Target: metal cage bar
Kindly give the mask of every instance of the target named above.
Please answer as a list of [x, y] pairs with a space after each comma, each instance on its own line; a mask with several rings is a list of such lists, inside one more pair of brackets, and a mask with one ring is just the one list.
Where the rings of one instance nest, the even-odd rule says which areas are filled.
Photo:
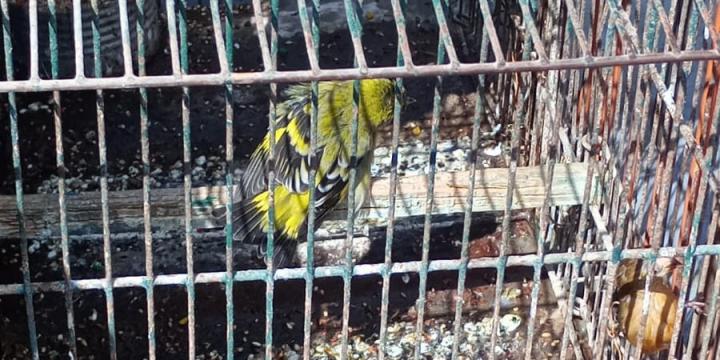
[[[354, 263], [352, 256], [352, 250], [354, 235], [354, 227], [357, 209], [356, 197], [358, 182], [357, 176], [358, 158], [358, 139], [361, 96], [359, 81], [354, 81], [352, 93], [352, 115], [350, 129], [350, 137], [351, 141], [349, 158], [347, 204], [348, 209], [347, 214], [346, 237], [343, 245], [344, 251], [344, 270], [342, 275], [343, 283], [343, 299], [340, 360], [346, 360], [348, 355], [348, 347], [351, 291], [352, 281], [352, 271]], [[367, 72], [367, 64], [361, 41], [363, 29], [357, 12], [355, 0], [344, 0], [345, 15], [353, 46], [354, 56], [354, 66], [362, 72]]]
[[[315, 205], [310, 205], [308, 209], [307, 226], [306, 262], [303, 337], [303, 359], [309, 360], [311, 356], [312, 340], [311, 336], [312, 326], [312, 302], [314, 287], [314, 253], [316, 210]], [[311, 69], [318, 71], [320, 70], [318, 61], [320, 37], [319, 22], [319, 12], [320, 4], [319, 0], [313, 0], [310, 11], [310, 16], [308, 16], [308, 9], [304, 0], [298, 0], [297, 4], [302, 25], [303, 34], [306, 41], [306, 49]], [[319, 84], [315, 80], [311, 85], [310, 140], [310, 149], [307, 162], [309, 166], [308, 177], [309, 181], [314, 182], [317, 176], [318, 158], [318, 114]], [[315, 187], [309, 186], [308, 191], [309, 204], [316, 204]]]
[[[293, 71], [278, 69], [279, 1], [271, 0], [267, 15], [260, 0], [252, 0], [253, 14], [264, 70], [257, 72], [235, 72], [233, 68], [233, 0], [224, 0], [224, 20], [218, 0], [210, 1], [213, 34], [220, 71], [215, 74], [189, 74], [187, 0], [166, 0], [172, 75], [148, 76], [145, 65], [144, 0], [135, 0], [138, 14], [136, 26], [138, 76], [134, 75], [127, 0], [119, 0], [124, 76], [104, 79], [102, 72], [99, 4], [92, 0], [93, 77], [85, 78], [81, 1], [73, 0], [75, 75], [73, 79], [59, 79], [56, 8], [55, 0], [48, 0], [52, 79], [39, 77], [38, 18], [37, 0], [28, 1], [29, 43], [29, 79], [15, 81], [8, 0], [1, 0], [7, 81], [0, 82], [0, 92], [8, 93], [8, 99], [18, 221], [20, 235], [22, 284], [0, 284], [0, 295], [24, 295], [32, 358], [40, 358], [33, 306], [33, 292], [64, 292], [70, 353], [77, 356], [72, 294], [91, 289], [104, 290], [110, 358], [118, 358], [113, 293], [115, 288], [144, 287], [147, 301], [148, 355], [156, 359], [154, 286], [185, 285], [187, 292], [188, 356], [196, 357], [195, 284], [225, 284], [227, 357], [234, 358], [234, 282], [265, 281], [265, 358], [272, 358], [275, 281], [301, 278], [305, 282], [303, 344], [303, 358], [311, 358], [313, 286], [316, 278], [337, 277], [343, 279], [343, 294], [341, 359], [347, 359], [352, 280], [361, 275], [381, 275], [382, 301], [380, 313], [379, 358], [386, 358], [390, 285], [392, 274], [413, 273], [419, 274], [414, 358], [420, 359], [429, 272], [458, 271], [457, 297], [454, 301], [455, 335], [451, 358], [458, 359], [466, 277], [469, 269], [495, 269], [497, 273], [490, 345], [492, 350], [497, 345], [502, 293], [507, 266], [531, 266], [533, 270], [529, 324], [524, 350], [526, 360], [532, 357], [542, 268], [554, 265], [565, 302], [561, 357], [566, 357], [571, 343], [576, 357], [581, 357], [571, 313], [580, 284], [584, 284], [584, 302], [594, 295], [594, 311], [588, 336], [597, 357], [604, 350], [616, 268], [621, 259], [642, 258], [651, 276], [657, 257], [684, 256], [684, 262], [676, 318], [682, 321], [686, 299], [694, 294], [690, 286], [709, 279], [711, 257], [720, 256], [720, 244], [699, 244], [700, 228], [712, 209], [711, 232], [718, 222], [716, 144], [705, 147], [696, 140], [685, 108], [699, 108], [704, 63], [694, 68], [690, 61], [720, 61], [718, 37], [709, 8], [701, 1], [684, 2], [678, 18], [677, 0], [671, 2], [669, 12], [659, 0], [625, 9], [615, 0], [594, 9], [592, 2], [556, 1], [543, 24], [537, 24], [537, 1], [519, 0], [519, 6], [526, 35], [511, 46], [523, 46], [523, 59], [507, 62], [487, 0], [477, 1], [484, 22], [478, 63], [462, 63], [458, 57], [446, 16], [447, 1], [432, 0], [432, 11], [439, 30], [436, 65], [414, 65], [405, 20], [407, 3], [403, 0], [391, 0], [392, 16], [397, 34], [397, 65], [369, 68], [362, 45], [363, 27], [356, 0], [343, 1], [355, 62], [353, 69], [320, 69], [319, 0], [296, 1], [310, 69]], [[225, 224], [225, 271], [195, 273], [193, 255], [190, 96], [192, 86], [214, 85], [224, 87], [225, 115], [225, 196], [233, 196], [233, 84], [268, 84], [270, 88], [269, 121], [268, 222], [264, 269], [235, 271], [233, 261], [233, 225], [228, 215]], [[317, 266], [314, 262], [315, 207], [309, 206], [307, 258], [305, 268], [277, 269], [273, 261], [276, 251], [275, 227], [274, 171], [279, 82], [311, 81], [310, 152], [308, 156], [310, 180], [317, 174], [319, 80], [354, 80], [347, 223], [342, 266]], [[58, 185], [63, 281], [32, 282], [29, 262], [19, 140], [16, 92], [52, 91]], [[71, 276], [60, 91], [91, 89], [96, 92], [104, 273], [103, 278], [75, 280]], [[528, 104], [518, 103], [515, 109], [499, 257], [470, 258], [469, 249], [480, 125], [484, 119], [486, 75], [525, 72], [550, 72], [542, 89], [527, 92]], [[145, 275], [113, 278], [104, 90], [137, 87], [140, 97]], [[390, 205], [383, 263], [355, 265], [352, 256], [356, 205], [358, 126], [362, 101], [359, 78], [396, 77], [389, 197]], [[182, 86], [181, 114], [184, 172], [183, 180], [186, 274], [155, 275], [153, 269], [153, 237], [151, 212], [149, 115], [147, 87]], [[430, 241], [444, 76], [477, 75], [469, 166], [471, 182], [465, 205], [460, 259], [430, 260]], [[421, 260], [395, 263], [392, 259], [398, 175], [398, 155], [403, 77], [435, 76]], [[614, 176], [599, 193], [593, 193], [593, 181], [585, 182], [578, 231], [568, 253], [547, 252], [543, 245], [554, 235], [553, 213], [566, 211], [551, 204], [552, 181], [548, 180], [535, 228], [536, 254], [509, 255], [510, 225], [518, 164], [540, 164], [552, 180], [556, 163], [567, 159], [588, 162], [586, 178]], [[673, 186], [682, 186], [683, 180], [674, 179], [677, 160], [684, 174], [690, 162], [696, 162], [700, 173], [697, 203], [691, 215], [688, 244], [667, 245], [679, 228], [678, 221], [668, 221], [670, 203], [683, 200], [681, 191], [672, 194]], [[702, 328], [699, 316], [693, 316], [688, 345], [679, 340], [680, 326], [674, 326], [670, 354], [683, 349], [688, 360], [702, 330], [701, 351], [708, 351], [716, 320], [718, 271], [710, 300], [710, 314]], [[614, 104], [614, 124], [601, 129], [612, 96], [606, 85], [614, 68], [629, 67], [617, 85], [624, 101]], [[543, 26], [562, 21], [564, 3], [568, 21], [562, 39], [545, 46], [551, 30]], [[571, 103], [573, 94], [595, 90], [586, 112]], [[648, 324], [650, 276], [646, 279], [640, 328]], [[655, 183], [641, 182], [635, 175], [653, 168], [659, 162]], [[650, 249], [627, 249], [643, 233], [650, 238]], [[630, 212], [648, 205], [655, 206], [644, 225], [642, 217]], [[685, 94], [695, 71], [695, 87], [691, 103], [685, 107]], [[697, 45], [698, 19], [702, 18], [708, 36]], [[520, 141], [531, 141], [531, 155], [526, 158], [520, 155]], [[704, 256], [700, 277], [691, 273], [696, 256]], [[615, 150], [630, 160], [625, 164], [602, 154]], [[520, 127], [531, 123], [537, 127], [521, 138]], [[560, 102], [566, 112], [578, 111], [577, 118], [556, 111]], [[646, 22], [632, 23], [644, 10]], [[233, 213], [232, 200], [225, 205], [227, 214]], [[590, 141], [586, 149], [581, 139], [584, 133]], [[635, 346], [635, 357], [642, 355], [642, 346]], [[593, 24], [586, 24], [587, 13], [593, 15]], [[496, 60], [487, 62], [489, 48]], [[314, 205], [315, 193], [311, 186], [310, 201]], [[711, 133], [717, 135], [717, 125], [713, 121]], [[642, 331], [635, 345], [643, 342]]]
[[[439, 129], [441, 117], [443, 92], [443, 78], [439, 75], [435, 81], [433, 92], [433, 102], [431, 128], [430, 150], [429, 148], [430, 158], [426, 168], [427, 176], [427, 187], [425, 203], [425, 212], [423, 228], [422, 246], [421, 265], [419, 275], [419, 295], [415, 305], [417, 310], [416, 332], [415, 351], [414, 356], [415, 360], [419, 360], [421, 356], [421, 342], [424, 332], [424, 319], [427, 289], [427, 283], [429, 260], [430, 241], [432, 222], [432, 214], [434, 202], [435, 175], [437, 168], [437, 149], [439, 138]], [[436, 60], [438, 64], [446, 62], [446, 49], [449, 45], [444, 40], [442, 30], [439, 35]], [[441, 13], [436, 9], [441, 5], [435, 5], [436, 15]]]
[[[61, 246], [63, 269], [65, 303], [65, 307], [67, 322], [69, 354], [73, 357], [77, 357], [77, 346], [74, 314], [72, 280], [70, 260], [69, 241], [67, 218], [66, 201], [65, 194], [66, 170], [63, 140], [61, 96], [59, 91], [53, 91], [53, 119], [55, 134], [55, 142], [56, 160], [58, 172], [58, 199], [60, 211], [60, 220]], [[56, 5], [54, 0], [48, 0], [48, 14], [49, 44], [51, 52], [51, 75], [53, 79], [58, 78], [59, 70], [57, 35]]]
[[[395, 262], [390, 270], [385, 268], [384, 264], [358, 264], [353, 267], [353, 276], [374, 275], [381, 275], [383, 271], [389, 271], [393, 274], [418, 273], [421, 266], [421, 261]], [[581, 258], [582, 263], [593, 262], [608, 262], [614, 257], [620, 259], [648, 259], [654, 256], [649, 249], [626, 249], [619, 251], [586, 251]], [[237, 282], [262, 281], [268, 278], [266, 269], [258, 270], [244, 270], [236, 271], [233, 280]], [[461, 263], [459, 259], [453, 260], [430, 260], [428, 267], [428, 272], [446, 271], [458, 271]], [[113, 278], [112, 288], [144, 287], [144, 276], [124, 276]], [[306, 270], [302, 268], [284, 268], [276, 270], [273, 277], [276, 281], [298, 279], [304, 279]], [[506, 267], [522, 266], [531, 267], [540, 259], [534, 254], [529, 255], [507, 255]], [[155, 275], [155, 286], [183, 285], [187, 280], [187, 274], [181, 274]], [[47, 282], [32, 282], [28, 288], [41, 292], [62, 292], [64, 288], [64, 281], [49, 281]], [[498, 258], [493, 257], [471, 258], [468, 263], [468, 269], [487, 269], [496, 268], [499, 262]], [[195, 274], [195, 284], [221, 283], [226, 272], [204, 272]], [[344, 266], [323, 266], [315, 268], [315, 278], [342, 277]], [[104, 279], [81, 279], [72, 281], [72, 286], [76, 289], [80, 290], [103, 289]], [[546, 265], [560, 264], [575, 261], [573, 254], [561, 253], [547, 253], [544, 259]], [[697, 245], [694, 252], [695, 256], [720, 256], [720, 247], [713, 245]], [[685, 247], [680, 248], [672, 247], [660, 247], [657, 253], [657, 258], [665, 257], [684, 256]], [[16, 295], [24, 293], [24, 286], [20, 284], [5, 284], [0, 286], [0, 295]]]
[[[142, 168], [143, 218], [145, 269], [145, 280], [143, 285], [146, 296], [148, 355], [149, 360], [155, 360], [157, 351], [156, 336], [155, 313], [154, 279], [153, 240], [151, 208], [151, 197], [150, 190], [151, 184], [150, 146], [149, 131], [150, 123], [148, 110], [148, 93], [146, 88], [139, 88], [139, 109], [141, 154]], [[145, 41], [145, 10], [144, 6], [145, 0], [135, 0], [137, 14], [136, 25], [138, 72], [139, 76], [146, 76]]]
[[[463, 223], [461, 251], [460, 259], [461, 263], [458, 272], [457, 294], [463, 294], [464, 294], [469, 260], [469, 249], [470, 234], [473, 210], [473, 197], [475, 181], [477, 174], [477, 167], [479, 147], [479, 142], [481, 121], [485, 119], [484, 89], [486, 80], [484, 75], [479, 75], [476, 91], [476, 105], [474, 111], [470, 152], [467, 161], [470, 168], [470, 187], [466, 201], [466, 210], [464, 216]], [[462, 313], [464, 301], [464, 297], [460, 295], [455, 302], [454, 332], [456, 337], [460, 337], [462, 329]], [[484, 26], [480, 54], [480, 61], [482, 62], [486, 60], [488, 54], [489, 42], [488, 30]], [[458, 359], [460, 341], [454, 341], [451, 355], [453, 360]], [[480, 170], [480, 177], [484, 176], [482, 168]]]
[[[7, 96], [8, 102], [8, 113], [10, 120], [10, 126], [12, 149], [12, 157], [15, 179], [14, 183], [16, 194], [17, 220], [20, 233], [20, 239], [22, 284], [27, 321], [30, 350], [33, 359], [39, 359], [38, 337], [34, 313], [33, 296], [31, 285], [31, 279], [28, 246], [27, 238], [25, 232], [25, 222], [24, 201], [23, 182], [19, 141], [18, 118], [16, 96], [15, 92], [9, 92]], [[7, 0], [0, 0], [0, 7], [2, 14], [3, 38], [5, 59], [12, 59], [13, 53], [10, 14]], [[6, 77], [11, 81], [14, 77], [14, 67], [12, 61], [5, 60]]]
[[[108, 199], [108, 173], [105, 116], [105, 104], [103, 90], [96, 90], [96, 99], [95, 103], [98, 132], [98, 147], [100, 170], [100, 184], [103, 242], [103, 263], [105, 274], [103, 287], [105, 298], [107, 316], [109, 355], [112, 360], [117, 360], [117, 341], [113, 287], [112, 286], [112, 249], [110, 237], [110, 215]], [[94, 70], [94, 75], [97, 79], [102, 77], [102, 59], [100, 37], [100, 18], [97, 0], [91, 0], [91, 8], [93, 13], [92, 26]]]

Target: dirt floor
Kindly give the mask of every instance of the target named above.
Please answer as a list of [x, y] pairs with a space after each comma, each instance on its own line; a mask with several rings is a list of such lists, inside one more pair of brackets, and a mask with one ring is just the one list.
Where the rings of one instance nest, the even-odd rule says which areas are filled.
[[[110, 190], [141, 189], [139, 98], [137, 90], [104, 90]], [[98, 191], [97, 127], [94, 92], [62, 92], [63, 139], [69, 191]], [[54, 132], [49, 106], [51, 94], [18, 94], [23, 181], [26, 193], [52, 192], [56, 172]], [[193, 187], [221, 183], [224, 179], [224, 101], [222, 88], [200, 87], [191, 89], [192, 157], [201, 170], [193, 178]], [[182, 186], [182, 176], [175, 176], [182, 157], [180, 109], [181, 89], [149, 89], [151, 168], [154, 188]], [[235, 86], [233, 95], [236, 167], [240, 169], [266, 130], [268, 102], [266, 86]], [[186, 292], [181, 286], [155, 287], [158, 355], [160, 359], [182, 358], [187, 351]], [[261, 353], [265, 318], [264, 282], [235, 283], [235, 353], [242, 359]], [[146, 358], [147, 340], [145, 292], [141, 288], [114, 290], [117, 323], [118, 355], [122, 360]], [[197, 348], [200, 359], [224, 358], [225, 352], [225, 297], [222, 285], [197, 285]], [[104, 295], [101, 291], [75, 292], [74, 306], [80, 359], [107, 359], [108, 341]], [[291, 358], [303, 341], [303, 305], [296, 297], [305, 291], [303, 280], [277, 283], [275, 298], [275, 345], [282, 349], [280, 358]], [[57, 293], [36, 294], [34, 303], [42, 358], [67, 358], [66, 330], [63, 294]], [[354, 279], [350, 321], [353, 336], [358, 336], [371, 345], [378, 335], [382, 280], [378, 275]], [[474, 101], [475, 80], [469, 77], [445, 78], [446, 107], [450, 110], [443, 115], [441, 138], [450, 139], [468, 135]], [[27, 330], [22, 296], [0, 296], [0, 360], [28, 357]], [[342, 308], [342, 279], [317, 279], [314, 296], [313, 332], [319, 342], [334, 343]], [[191, 73], [208, 73], [218, 71], [208, 9], [201, 7], [189, 9], [189, 53]], [[373, 22], [365, 26], [363, 43], [371, 66], [389, 66], [395, 63], [396, 35], [393, 23]], [[234, 41], [235, 71], [260, 71], [262, 61], [246, 8], [237, 9]], [[53, 281], [63, 279], [57, 240], [30, 241], [32, 281]], [[391, 322], [411, 321], [418, 290], [418, 275], [392, 276], [390, 307]], [[102, 243], [78, 240], [70, 246], [73, 279], [103, 277]], [[437, 29], [434, 23], [412, 19], [407, 22], [416, 65], [436, 62]], [[142, 238], [113, 242], [114, 276], [144, 275]], [[320, 61], [323, 68], [352, 67], [352, 51], [346, 29], [321, 37]], [[158, 240], [155, 249], [156, 275], [185, 272], [184, 245], [179, 234]], [[459, 258], [462, 224], [454, 220], [433, 228], [432, 259]], [[431, 101], [419, 101], [403, 114], [403, 141], [418, 139], [428, 142]], [[0, 194], [15, 194], [8, 117], [2, 115], [0, 143]], [[6, 239], [0, 241], [0, 284], [21, 282], [18, 241]], [[220, 240], [196, 244], [195, 272], [224, 271], [224, 245]], [[407, 231], [397, 233], [393, 247], [394, 261], [420, 260], [422, 228], [409, 226]], [[480, 219], [471, 228], [475, 256], [491, 256], [497, 248], [497, 223]], [[286, 70], [307, 68], [304, 44], [299, 37], [281, 39], [278, 68]], [[552, 357], [558, 350], [556, 330], [538, 331], [537, 357]], [[407, 79], [408, 94], [418, 99], [431, 99], [435, 78]], [[427, 284], [430, 291], [454, 289], [457, 285], [456, 273], [431, 273]], [[165, 45], [160, 53], [148, 62], [149, 75], [169, 74], [169, 49]], [[470, 271], [467, 287], [484, 286], [495, 282], [495, 271]], [[378, 239], [362, 263], [382, 262], [385, 229], [377, 229]], [[531, 268], [507, 273], [506, 281], [522, 282], [532, 278]], [[521, 336], [500, 354], [502, 358], [516, 358], [520, 353], [512, 344], [525, 344]], [[453, 315], [446, 313], [428, 320], [427, 326], [447, 320]], [[472, 313], [466, 321], [481, 323], [487, 313]], [[389, 144], [389, 129], [381, 134], [381, 144]], [[2, 114], [7, 114], [7, 96], [2, 96]], [[528, 308], [513, 308], [525, 320]]]

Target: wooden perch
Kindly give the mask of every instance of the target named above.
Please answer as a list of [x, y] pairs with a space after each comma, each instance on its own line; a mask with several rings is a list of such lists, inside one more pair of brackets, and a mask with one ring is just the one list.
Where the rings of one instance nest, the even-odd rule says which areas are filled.
[[[100, 192], [66, 194], [68, 230], [71, 235], [102, 234]], [[111, 233], [141, 233], [143, 228], [143, 199], [141, 190], [109, 192], [110, 227]], [[29, 237], [59, 236], [60, 226], [58, 195], [25, 195], [26, 232]], [[503, 168], [477, 170], [473, 207], [474, 212], [492, 212], [504, 210], [507, 187], [508, 169]], [[587, 163], [556, 164], [552, 188], [551, 205], [566, 206], [581, 204], [587, 175]], [[436, 180], [433, 214], [464, 213], [469, 183], [469, 171], [450, 173], [437, 173]], [[180, 229], [184, 218], [182, 189], [153, 189], [151, 193], [151, 215], [153, 231], [166, 231], [172, 229]], [[546, 178], [544, 167], [518, 167], [513, 198], [513, 209], [524, 209], [540, 207], [543, 203]], [[427, 177], [423, 175], [399, 178], [395, 213], [397, 218], [424, 215]], [[220, 227], [210, 213], [211, 208], [224, 205], [227, 201], [224, 186], [196, 188], [192, 190], [193, 228]], [[371, 198], [358, 216], [359, 221], [381, 226], [387, 217], [389, 200], [389, 179], [383, 178], [373, 182], [371, 189]], [[0, 196], [0, 238], [15, 238], [20, 235], [16, 217], [15, 197], [10, 195]], [[334, 219], [344, 219], [347, 210], [341, 206], [329, 218]]]

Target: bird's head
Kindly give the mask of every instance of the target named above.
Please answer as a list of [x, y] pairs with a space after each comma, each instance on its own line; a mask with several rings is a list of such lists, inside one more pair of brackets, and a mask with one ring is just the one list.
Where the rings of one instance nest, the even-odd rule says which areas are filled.
[[395, 93], [394, 81], [387, 79], [365, 79], [360, 81], [360, 90], [362, 105], [372, 126], [376, 128], [391, 120], [393, 116]]

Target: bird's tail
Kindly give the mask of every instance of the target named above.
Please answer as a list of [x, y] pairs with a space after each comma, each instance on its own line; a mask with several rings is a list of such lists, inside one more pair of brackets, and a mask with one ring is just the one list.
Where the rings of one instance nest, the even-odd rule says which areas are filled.
[[[234, 241], [252, 244], [256, 244], [258, 249], [256, 254], [259, 259], [265, 259], [267, 250], [267, 234], [264, 228], [264, 220], [267, 216], [267, 211], [257, 206], [252, 197], [242, 200], [234, 201], [232, 209], [232, 228]], [[274, 242], [274, 251], [273, 262], [276, 268], [285, 267], [293, 263], [295, 253], [294, 248], [295, 242], [290, 239], [279, 231], [275, 231]], [[226, 223], [227, 210], [226, 207], [220, 207], [213, 210], [213, 215], [217, 218], [219, 223]]]
[[[245, 243], [257, 243], [263, 237], [262, 220], [266, 213], [255, 207], [251, 201], [245, 200], [242, 200], [233, 202], [232, 211], [232, 222], [233, 240]], [[212, 213], [218, 224], [227, 224], [227, 208], [223, 206], [214, 209]]]

